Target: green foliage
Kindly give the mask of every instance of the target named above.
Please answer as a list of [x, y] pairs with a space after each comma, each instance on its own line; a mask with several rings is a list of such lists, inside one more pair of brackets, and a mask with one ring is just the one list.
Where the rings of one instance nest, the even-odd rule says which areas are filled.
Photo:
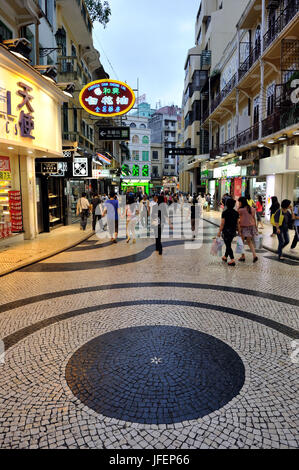
[[89, 13], [92, 22], [99, 21], [104, 27], [105, 28], [110, 19], [111, 11], [108, 1], [96, 0], [85, 0], [85, 3]]

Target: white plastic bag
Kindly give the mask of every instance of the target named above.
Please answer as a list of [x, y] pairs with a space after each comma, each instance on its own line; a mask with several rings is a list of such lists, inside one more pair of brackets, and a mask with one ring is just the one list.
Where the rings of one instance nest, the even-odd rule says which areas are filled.
[[262, 247], [263, 239], [262, 235], [256, 235], [254, 238], [254, 242], [256, 250], [257, 249], [261, 249]]
[[223, 239], [219, 237], [216, 238], [217, 252], [219, 257], [222, 257], [222, 247], [224, 243]]
[[238, 254], [242, 254], [244, 250], [244, 244], [242, 239], [239, 235], [237, 238], [237, 242], [236, 253]]

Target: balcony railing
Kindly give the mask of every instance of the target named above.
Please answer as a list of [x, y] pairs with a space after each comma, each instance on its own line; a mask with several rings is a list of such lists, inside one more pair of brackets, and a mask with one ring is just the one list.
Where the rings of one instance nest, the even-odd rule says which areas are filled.
[[251, 143], [259, 138], [259, 123], [254, 124], [254, 125], [242, 132], [237, 135], [237, 147], [241, 147]]
[[57, 71], [58, 75], [61, 75], [61, 81], [70, 81], [81, 80], [83, 84], [87, 84], [90, 78], [85, 72], [82, 66], [78, 57], [74, 56], [57, 56]]
[[230, 80], [222, 90], [220, 91], [212, 102], [211, 105], [211, 112], [213, 112], [216, 108], [235, 87], [237, 84], [237, 72]]
[[264, 36], [264, 50], [274, 41], [285, 27], [293, 18], [299, 10], [299, 0], [290, 0], [285, 9], [281, 13], [273, 24], [268, 30]]
[[256, 46], [249, 54], [245, 61], [240, 65], [239, 72], [239, 81], [241, 80], [250, 69], [254, 63], [258, 60], [261, 54], [261, 43], [257, 42]]
[[299, 123], [299, 105], [295, 105], [288, 108], [283, 108], [275, 112], [262, 121], [262, 137], [265, 137], [274, 133], [282, 130], [288, 128], [288, 127]]
[[232, 138], [230, 139], [222, 144], [221, 143], [218, 147], [211, 150], [210, 151], [210, 158], [215, 158], [218, 156], [222, 156], [222, 154], [227, 153], [225, 154], [230, 154], [234, 152], [235, 145], [236, 139], [234, 138]]

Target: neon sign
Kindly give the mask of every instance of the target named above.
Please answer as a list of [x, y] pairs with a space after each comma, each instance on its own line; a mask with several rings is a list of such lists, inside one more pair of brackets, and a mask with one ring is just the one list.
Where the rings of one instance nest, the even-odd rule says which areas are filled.
[[133, 91], [126, 83], [108, 79], [102, 79], [104, 80], [99, 80], [88, 83], [80, 92], [79, 99], [81, 106], [89, 113], [97, 116], [106, 117], [111, 117], [121, 115], [126, 113], [134, 106], [135, 100], [135, 95]]

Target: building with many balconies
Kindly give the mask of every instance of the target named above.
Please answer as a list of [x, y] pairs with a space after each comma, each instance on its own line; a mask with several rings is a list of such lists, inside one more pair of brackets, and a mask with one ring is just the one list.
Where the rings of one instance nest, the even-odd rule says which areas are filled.
[[253, 196], [262, 195], [268, 208], [271, 196], [275, 195], [280, 199], [287, 198], [295, 202], [299, 195], [299, 109], [298, 105], [299, 53], [299, 0], [251, 0], [243, 12], [238, 22], [235, 35], [227, 46], [221, 59], [216, 66], [218, 76], [210, 77], [205, 87], [209, 92], [209, 103], [202, 118], [202, 129], [209, 131], [209, 169], [213, 170], [214, 177], [206, 181], [208, 190], [215, 194], [216, 199], [220, 200], [224, 192], [230, 192], [235, 197], [249, 193]]

